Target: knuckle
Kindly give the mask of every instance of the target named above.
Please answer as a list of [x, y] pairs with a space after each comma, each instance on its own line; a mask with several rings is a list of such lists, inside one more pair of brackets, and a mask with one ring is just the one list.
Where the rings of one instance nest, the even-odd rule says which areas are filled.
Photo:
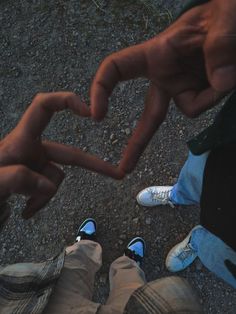
[[103, 64], [105, 66], [112, 64], [114, 61], [115, 63], [115, 59], [116, 53], [112, 53], [112, 54], [108, 56], [104, 59]]
[[29, 172], [28, 168], [23, 165], [17, 165], [19, 166], [15, 166], [14, 179], [17, 182], [15, 183], [20, 183], [25, 180], [29, 176]]
[[40, 101], [45, 97], [46, 93], [44, 93], [40, 92], [36, 94], [34, 98], [35, 103], [36, 102]]
[[48, 94], [47, 93], [43, 93], [39, 92], [41, 93], [37, 93], [34, 98], [32, 102], [32, 106], [37, 107], [43, 106], [43, 105]]
[[72, 103], [74, 100], [76, 96], [77, 95], [73, 92], [65, 92], [64, 98], [67, 104], [70, 103]]

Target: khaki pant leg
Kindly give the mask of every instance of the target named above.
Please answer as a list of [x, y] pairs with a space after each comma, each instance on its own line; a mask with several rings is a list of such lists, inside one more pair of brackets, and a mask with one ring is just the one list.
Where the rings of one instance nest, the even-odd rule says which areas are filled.
[[112, 313], [122, 313], [132, 293], [138, 288], [142, 286], [146, 283], [145, 275], [141, 268], [137, 264], [136, 262], [126, 256], [122, 256], [114, 261], [111, 266], [109, 275], [110, 283], [110, 294], [105, 306], [100, 308], [99, 314]]
[[98, 308], [100, 305], [91, 301], [93, 293], [94, 279], [95, 275], [102, 263], [102, 250], [100, 245], [95, 242], [87, 240], [82, 240], [67, 248], [66, 251], [65, 263], [61, 273], [61, 275], [55, 287], [55, 289], [43, 314], [72, 314], [76, 313], [83, 314], [92, 314], [96, 313]]
[[135, 291], [130, 298], [126, 306], [125, 311], [126, 314], [134, 314], [168, 313], [203, 314], [204, 313], [198, 297], [195, 292], [185, 279], [179, 277], [173, 276], [155, 280], [146, 284]]

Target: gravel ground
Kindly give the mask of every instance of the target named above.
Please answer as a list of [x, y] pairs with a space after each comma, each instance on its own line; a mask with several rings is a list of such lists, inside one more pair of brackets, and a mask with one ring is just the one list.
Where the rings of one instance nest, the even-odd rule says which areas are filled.
[[[96, 218], [99, 227], [98, 234], [104, 250], [104, 265], [98, 275], [94, 299], [104, 302], [108, 293], [108, 269], [111, 262], [121, 254], [128, 240], [135, 235], [141, 235], [146, 239], [148, 252], [144, 267], [148, 280], [152, 280], [169, 274], [164, 266], [164, 259], [169, 249], [186, 235], [192, 226], [199, 222], [199, 208], [193, 207], [172, 209], [168, 207], [145, 209], [136, 204], [135, 196], [142, 188], [152, 184], [174, 184], [187, 155], [185, 141], [209, 124], [214, 117], [216, 109], [194, 120], [185, 119], [172, 105], [166, 120], [146, 150], [135, 171], [124, 180], [119, 182], [79, 169], [65, 167], [66, 178], [58, 193], [46, 208], [29, 221], [22, 221], [20, 214], [25, 201], [20, 197], [12, 197], [10, 201], [12, 208], [12, 216], [0, 237], [0, 260], [2, 264], [42, 259], [56, 253], [65, 245], [73, 242], [77, 228], [81, 221], [89, 216]], [[151, 37], [166, 26], [175, 15], [182, 1], [153, 1], [103, 0], [56, 0], [52, 1], [22, 0], [17, 2], [12, 0], [1, 0], [0, 7], [0, 124], [2, 138], [17, 122], [37, 91], [73, 90], [88, 100], [88, 91], [91, 80], [101, 60], [109, 53]], [[94, 153], [115, 163], [119, 160], [121, 151], [137, 122], [143, 107], [143, 100], [148, 84], [144, 79], [119, 84], [111, 98], [109, 114], [102, 124], [72, 116], [68, 111], [56, 115], [44, 134], [47, 138], [77, 146]], [[191, 267], [181, 273], [196, 289], [199, 294], [206, 313], [236, 313], [236, 293], [227, 285], [206, 270], [200, 261], [196, 261]], [[157, 8], [152, 7], [153, 3], [158, 4]]]

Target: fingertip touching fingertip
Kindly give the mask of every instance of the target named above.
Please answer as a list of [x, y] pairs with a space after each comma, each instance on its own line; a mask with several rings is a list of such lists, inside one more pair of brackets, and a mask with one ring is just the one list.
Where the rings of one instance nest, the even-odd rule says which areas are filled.
[[126, 175], [126, 173], [122, 171], [118, 171], [120, 172], [117, 174], [115, 179], [120, 180], [122, 180]]
[[125, 177], [126, 175], [131, 173], [134, 169], [134, 166], [120, 165], [119, 167], [119, 171], [124, 174]]
[[96, 104], [98, 105], [94, 106], [96, 105], [91, 105], [91, 115], [94, 120], [99, 122], [105, 118], [107, 112], [107, 108], [106, 110], [103, 105]]

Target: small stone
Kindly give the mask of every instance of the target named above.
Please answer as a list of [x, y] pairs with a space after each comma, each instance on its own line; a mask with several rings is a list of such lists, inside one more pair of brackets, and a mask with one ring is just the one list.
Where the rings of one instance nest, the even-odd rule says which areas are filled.
[[128, 135], [132, 134], [131, 133], [131, 130], [128, 128], [125, 129], [125, 134]]
[[105, 274], [101, 274], [100, 277], [99, 281], [100, 279], [100, 283], [105, 284], [106, 284], [107, 280], [107, 275]]
[[147, 217], [145, 221], [147, 225], [150, 225], [152, 220], [151, 219], [150, 217]]
[[137, 217], [135, 218], [133, 218], [133, 222], [136, 224], [138, 224], [139, 220], [139, 218]]
[[113, 140], [115, 138], [115, 134], [113, 132], [110, 137], [110, 140]]
[[118, 241], [119, 245], [123, 245], [123, 241], [121, 240]]
[[119, 237], [120, 239], [125, 240], [126, 239], [126, 235], [125, 234], [121, 234]]
[[118, 139], [117, 139], [113, 141], [112, 144], [113, 145], [115, 145], [118, 141]]

